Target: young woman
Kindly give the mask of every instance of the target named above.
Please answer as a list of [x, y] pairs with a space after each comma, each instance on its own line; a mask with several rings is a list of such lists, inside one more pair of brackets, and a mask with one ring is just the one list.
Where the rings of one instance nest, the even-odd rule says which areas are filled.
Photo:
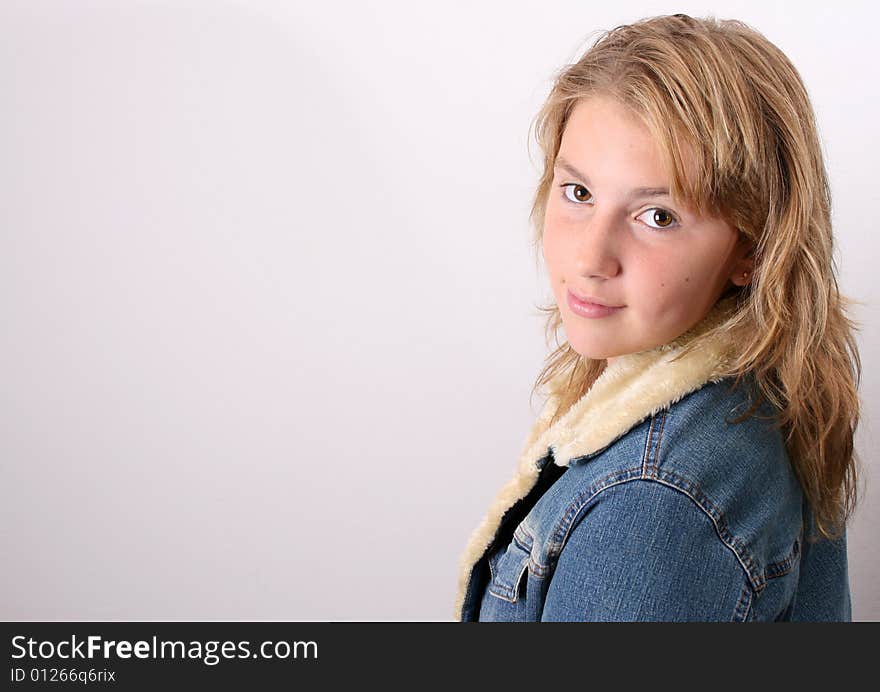
[[604, 33], [578, 62], [561, 71], [538, 117], [537, 138], [544, 152], [544, 167], [531, 210], [556, 305], [546, 308], [548, 337], [563, 326], [568, 339], [551, 353], [534, 389], [547, 385], [547, 401], [525, 444], [515, 476], [501, 491], [462, 556], [454, 617], [460, 620], [705, 620], [718, 621], [851, 620], [845, 525], [856, 503], [857, 463], [852, 441], [859, 417], [858, 383], [861, 367], [846, 297], [840, 294], [833, 265], [829, 189], [811, 104], [798, 72], [778, 48], [742, 22], [676, 15], [651, 18]]

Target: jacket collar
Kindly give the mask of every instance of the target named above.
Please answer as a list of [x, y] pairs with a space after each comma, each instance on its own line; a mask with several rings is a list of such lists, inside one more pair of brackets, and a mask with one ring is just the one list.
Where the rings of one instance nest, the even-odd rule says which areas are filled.
[[474, 565], [483, 555], [497, 533], [504, 515], [513, 504], [527, 495], [538, 479], [540, 468], [538, 464], [552, 450], [554, 463], [564, 467], [572, 459], [602, 450], [645, 418], [672, 404], [710, 381], [716, 382], [723, 377], [723, 370], [734, 344], [729, 333], [716, 334], [701, 347], [675, 360], [687, 343], [725, 321], [735, 309], [735, 297], [729, 296], [718, 301], [702, 320], [671, 342], [642, 352], [617, 357], [599, 376], [588, 391], [560, 418], [550, 427], [549, 422], [557, 406], [560, 392], [567, 378], [567, 373], [562, 373], [548, 383], [548, 397], [527, 439], [514, 476], [498, 493], [482, 522], [471, 535], [460, 560], [458, 587], [454, 610], [457, 619], [461, 619], [464, 596]]

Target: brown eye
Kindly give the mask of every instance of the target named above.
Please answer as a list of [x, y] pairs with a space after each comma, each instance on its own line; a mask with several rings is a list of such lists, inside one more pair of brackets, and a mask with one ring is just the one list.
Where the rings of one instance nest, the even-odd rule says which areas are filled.
[[672, 223], [672, 217], [665, 210], [659, 209], [655, 211], [653, 218], [661, 227], [666, 227]]
[[[563, 193], [568, 200], [574, 203], [583, 203], [588, 200], [591, 196], [588, 189], [580, 184], [569, 183], [562, 185]], [[573, 195], [568, 195], [569, 191], [571, 191]]]
[[[678, 222], [675, 216], [669, 212], [661, 208], [653, 208], [645, 211], [638, 218], [645, 217], [648, 227], [657, 230], [663, 230], [673, 228]], [[650, 222], [647, 221], [650, 218]]]

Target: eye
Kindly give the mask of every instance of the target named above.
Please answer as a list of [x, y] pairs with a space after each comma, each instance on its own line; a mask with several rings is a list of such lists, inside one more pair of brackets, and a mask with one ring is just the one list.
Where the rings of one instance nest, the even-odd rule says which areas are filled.
[[[563, 196], [569, 201], [576, 204], [584, 204], [586, 195], [592, 196], [587, 188], [582, 185], [575, 183], [567, 183], [559, 186], [563, 188]], [[568, 194], [571, 189], [574, 198]]]
[[656, 207], [647, 210], [635, 218], [640, 218], [648, 214], [651, 219], [660, 225], [655, 226], [650, 223], [646, 224], [651, 228], [659, 230], [664, 230], [673, 227], [672, 223], [678, 224], [678, 220], [669, 212], [661, 208]]

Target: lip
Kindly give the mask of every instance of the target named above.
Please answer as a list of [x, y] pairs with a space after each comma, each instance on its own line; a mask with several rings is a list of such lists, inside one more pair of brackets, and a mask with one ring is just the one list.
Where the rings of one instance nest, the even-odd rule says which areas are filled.
[[626, 306], [610, 306], [603, 303], [597, 299], [590, 296], [580, 297], [574, 294], [569, 290], [567, 293], [567, 301], [571, 309], [574, 313], [584, 317], [593, 318], [598, 318], [607, 316], [615, 313]]

